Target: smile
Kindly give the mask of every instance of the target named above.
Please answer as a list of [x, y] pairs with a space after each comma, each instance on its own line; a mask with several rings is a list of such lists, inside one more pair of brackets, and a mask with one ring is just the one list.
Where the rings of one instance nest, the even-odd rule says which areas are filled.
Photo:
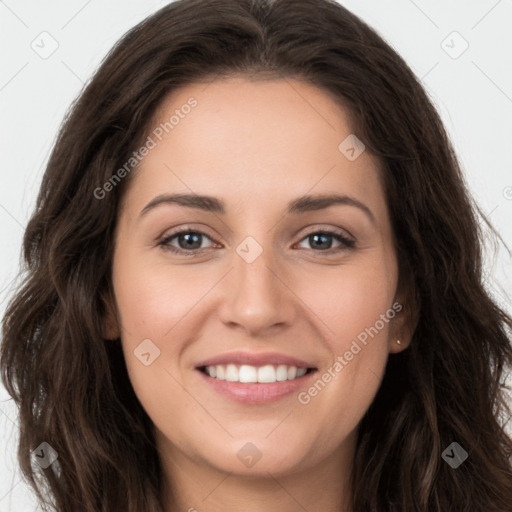
[[260, 367], [256, 367], [248, 365], [240, 365], [229, 364], [202, 367], [195, 369], [209, 389], [213, 391], [216, 395], [244, 405], [265, 405], [294, 395], [311, 385], [311, 380], [318, 371], [313, 368], [301, 368], [284, 365], [267, 365]]
[[202, 367], [201, 371], [213, 378], [224, 381], [246, 383], [272, 383], [298, 379], [302, 377], [313, 369], [299, 368], [295, 366], [281, 365], [266, 365], [258, 367], [249, 365], [242, 365], [228, 364], [226, 365], [214, 365]]

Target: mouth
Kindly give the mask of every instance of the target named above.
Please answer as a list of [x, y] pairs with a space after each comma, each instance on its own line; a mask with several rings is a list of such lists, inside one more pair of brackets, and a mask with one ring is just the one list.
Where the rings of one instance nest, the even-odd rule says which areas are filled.
[[203, 365], [195, 368], [208, 390], [213, 391], [215, 395], [236, 403], [246, 405], [263, 405], [291, 397], [310, 385], [318, 369], [314, 367], [308, 367], [280, 364], [266, 364], [258, 366], [231, 363], [227, 364]]

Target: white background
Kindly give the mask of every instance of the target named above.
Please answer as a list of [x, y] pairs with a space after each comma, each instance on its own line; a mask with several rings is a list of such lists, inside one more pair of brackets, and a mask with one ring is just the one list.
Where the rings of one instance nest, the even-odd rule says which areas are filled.
[[[3, 312], [18, 268], [23, 229], [32, 210], [44, 167], [59, 126], [68, 107], [109, 49], [127, 30], [168, 2], [152, 0], [77, 0], [40, 2], [19, 0], [0, 0], [0, 115], [2, 132], [0, 138], [0, 316]], [[343, 4], [370, 24], [402, 55], [422, 82], [438, 109], [456, 148], [470, 188], [484, 211], [501, 233], [505, 242], [512, 246], [512, 43], [512, 0], [456, 0], [449, 2], [438, 0], [341, 0]], [[0, 454], [5, 454], [0, 460], [0, 512], [26, 512], [36, 510], [37, 504], [30, 495], [16, 468], [17, 413], [5, 390], [0, 387]], [[494, 296], [509, 310], [512, 271], [510, 255], [502, 250], [496, 258], [487, 257]], [[46, 59], [41, 58], [31, 46], [50, 49], [52, 44], [58, 44], [56, 51]], [[451, 58], [464, 48], [464, 39], [470, 46], [457, 58]]]

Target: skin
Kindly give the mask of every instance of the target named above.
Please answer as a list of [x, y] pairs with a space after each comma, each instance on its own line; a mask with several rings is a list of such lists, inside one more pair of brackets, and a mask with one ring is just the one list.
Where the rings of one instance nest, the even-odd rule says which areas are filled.
[[[337, 147], [352, 131], [345, 111], [322, 89], [296, 80], [249, 81], [240, 76], [204, 84], [188, 85], [165, 98], [154, 120], [155, 127], [169, 117], [192, 96], [199, 102], [143, 159], [121, 203], [113, 261], [114, 315], [105, 321], [105, 337], [120, 337], [132, 386], [152, 421], [167, 483], [164, 494], [166, 511], [198, 511], [295, 512], [300, 509], [329, 512], [348, 511], [349, 479], [353, 462], [358, 425], [379, 389], [389, 354], [406, 349], [411, 335], [401, 312], [387, 323], [308, 404], [300, 404], [295, 393], [269, 405], [244, 405], [221, 396], [204, 383], [195, 366], [200, 360], [230, 351], [276, 351], [313, 363], [322, 375], [364, 329], [371, 326], [402, 297], [397, 293], [398, 269], [388, 208], [379, 174], [379, 161], [365, 150], [354, 162], [347, 159]], [[329, 194], [335, 192], [348, 195], [365, 204], [373, 212], [374, 221], [361, 209], [350, 205], [336, 205], [316, 211], [284, 213], [288, 202], [305, 194]], [[203, 211], [175, 204], [163, 204], [139, 216], [146, 205], [161, 193], [209, 194], [226, 202], [226, 214]], [[190, 226], [207, 234], [196, 243], [203, 251], [192, 257], [169, 252], [157, 243], [178, 228]], [[306, 235], [336, 228], [357, 244], [350, 250], [328, 235], [325, 249]], [[133, 353], [143, 339], [150, 339], [160, 349], [160, 356], [146, 367]], [[254, 238], [264, 251], [250, 264], [235, 251], [248, 235]], [[247, 442], [252, 442], [263, 456], [253, 467], [246, 467], [236, 455]], [[186, 252], [187, 242], [177, 236], [169, 244]]]

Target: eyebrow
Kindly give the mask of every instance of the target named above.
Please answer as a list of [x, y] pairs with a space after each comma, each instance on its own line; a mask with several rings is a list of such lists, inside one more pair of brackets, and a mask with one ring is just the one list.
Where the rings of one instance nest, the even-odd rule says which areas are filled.
[[[346, 195], [330, 194], [320, 194], [316, 195], [304, 195], [288, 203], [286, 213], [295, 214], [321, 210], [334, 205], [343, 205], [355, 207], [359, 209], [365, 213], [371, 221], [375, 224], [375, 216], [368, 206], [355, 198]], [[139, 218], [145, 215], [151, 210], [163, 204], [177, 204], [183, 206], [220, 214], [226, 214], [226, 207], [224, 201], [212, 196], [192, 194], [161, 194], [152, 199], [141, 211]]]

